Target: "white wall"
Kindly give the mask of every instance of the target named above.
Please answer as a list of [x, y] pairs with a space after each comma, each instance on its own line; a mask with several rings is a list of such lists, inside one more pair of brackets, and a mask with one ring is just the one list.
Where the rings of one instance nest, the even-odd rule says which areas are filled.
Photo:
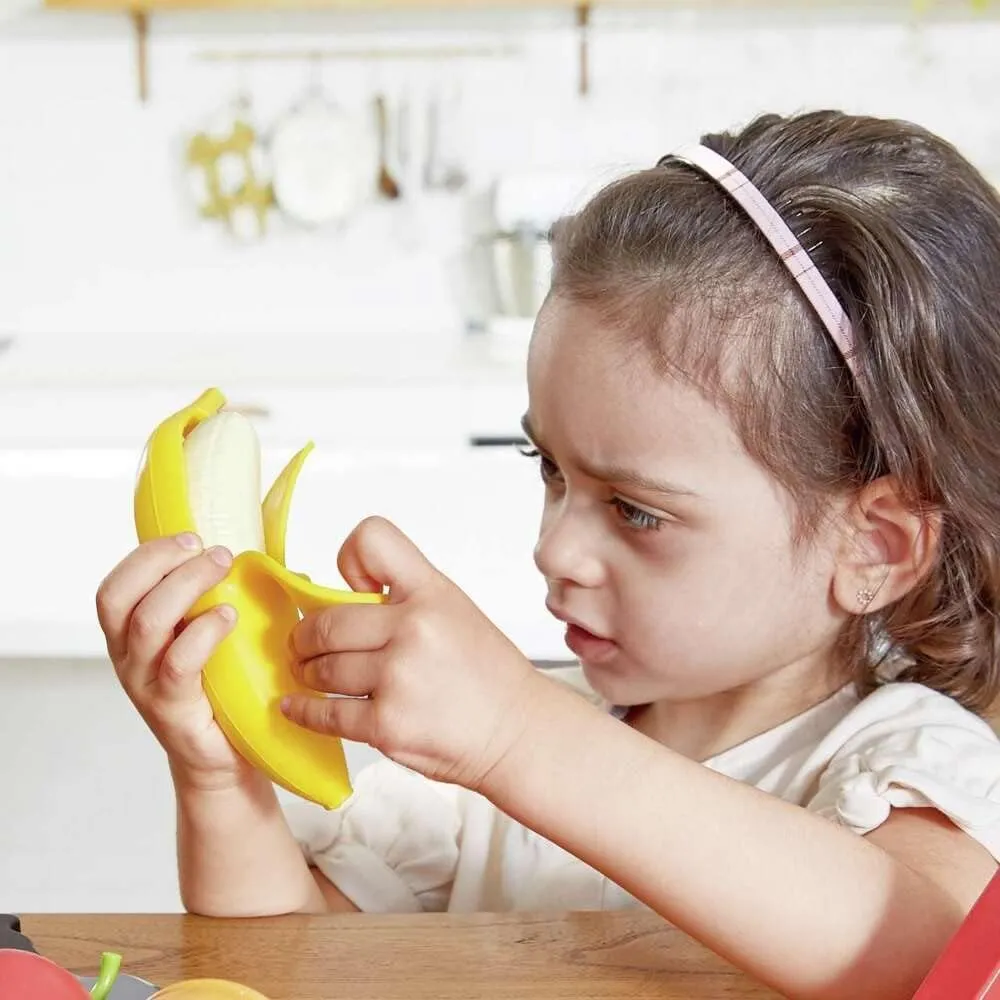
[[[443, 66], [336, 64], [326, 70], [328, 88], [347, 106], [364, 109], [375, 85], [419, 95], [435, 84], [460, 84], [464, 99], [457, 130], [475, 195], [487, 192], [496, 177], [524, 170], [600, 176], [630, 164], [645, 164], [702, 131], [736, 124], [762, 109], [782, 111], [821, 105], [913, 118], [943, 133], [992, 174], [1000, 178], [1000, 24], [995, 18], [909, 23], [905, 0], [880, 16], [813, 15], [695, 16], [682, 13], [596, 13], [592, 45], [592, 95], [584, 101], [575, 94], [577, 41], [570, 14], [358, 15], [335, 17], [161, 17], [154, 19], [150, 48], [152, 101], [144, 108], [135, 101], [134, 54], [126, 19], [32, 12], [17, 0], [19, 13], [0, 23], [0, 333], [27, 340], [79, 337], [100, 356], [122, 341], [168, 351], [172, 338], [228, 337], [267, 358], [291, 334], [311, 338], [329, 368], [361, 342], [392, 333], [425, 340], [459, 338], [463, 317], [454, 295], [453, 266], [463, 246], [466, 203], [449, 195], [369, 208], [344, 234], [308, 234], [281, 225], [260, 245], [238, 246], [194, 216], [178, 169], [184, 136], [230, 100], [239, 81], [231, 68], [199, 62], [193, 56], [205, 48], [443, 43], [516, 44], [524, 51], [515, 59]], [[0, 661], [0, 910], [140, 910], [177, 908], [173, 866], [173, 811], [162, 757], [123, 697], [105, 660]], [[268, 64], [245, 77], [264, 126], [298, 96], [306, 80], [302, 67]], [[51, 371], [79, 362], [79, 350], [45, 357]], [[483, 581], [482, 594], [499, 602], [503, 581]], [[44, 539], [44, 524], [18, 526]]]
[[[909, 0], [883, 0], [881, 15], [761, 13], [746, 16], [596, 12], [592, 44], [593, 91], [586, 101], [576, 96], [576, 36], [569, 13], [302, 16], [162, 16], [153, 19], [150, 49], [152, 103], [137, 104], [130, 27], [125, 17], [28, 13], [0, 23], [0, 332], [147, 335], [190, 332], [359, 334], [405, 328], [431, 333], [460, 324], [446, 264], [461, 245], [459, 202], [445, 195], [423, 202], [412, 230], [403, 206], [375, 206], [338, 237], [281, 229], [259, 247], [235, 247], [213, 226], [200, 223], [187, 203], [180, 165], [185, 137], [231, 100], [242, 81], [231, 64], [206, 64], [195, 57], [206, 49], [458, 44], [520, 46], [517, 58], [446, 63], [329, 63], [324, 74], [330, 93], [346, 106], [367, 115], [374, 86], [418, 96], [434, 85], [459, 85], [464, 96], [456, 129], [475, 191], [484, 191], [499, 174], [527, 169], [603, 172], [625, 164], [648, 164], [670, 147], [701, 132], [735, 124], [763, 109], [786, 111], [820, 105], [912, 117], [952, 138], [982, 166], [1000, 174], [1000, 119], [995, 110], [1000, 84], [1000, 19], [911, 20]], [[307, 67], [295, 64], [257, 64], [243, 78], [265, 129], [306, 87]], [[420, 242], [400, 248], [408, 232]], [[962, 7], [959, 0], [933, 7]]]

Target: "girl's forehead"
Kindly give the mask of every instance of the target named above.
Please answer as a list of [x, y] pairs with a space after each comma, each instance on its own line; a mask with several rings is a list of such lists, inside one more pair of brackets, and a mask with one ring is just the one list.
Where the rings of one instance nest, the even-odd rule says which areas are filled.
[[540, 319], [532, 344], [528, 366], [529, 425], [547, 448], [566, 447], [596, 461], [628, 459], [631, 463], [669, 461], [696, 464], [746, 455], [726, 413], [686, 381], [657, 372], [649, 352], [641, 346], [631, 349], [622, 343], [622, 336], [599, 329], [588, 310], [565, 309]]
[[631, 383], [638, 389], [655, 389], [656, 381], [650, 351], [638, 337], [633, 337], [607, 323], [596, 310], [576, 303], [555, 299], [545, 305], [537, 318], [529, 349], [528, 362], [529, 389], [533, 381], [600, 380], [603, 375], [609, 389], [621, 382]]

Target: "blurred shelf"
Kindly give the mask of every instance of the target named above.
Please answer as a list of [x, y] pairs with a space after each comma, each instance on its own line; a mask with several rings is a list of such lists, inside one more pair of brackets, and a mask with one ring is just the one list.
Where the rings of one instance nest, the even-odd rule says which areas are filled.
[[138, 92], [143, 104], [148, 98], [148, 41], [149, 17], [154, 14], [187, 12], [268, 11], [352, 11], [376, 10], [439, 11], [560, 9], [575, 10], [579, 35], [579, 93], [584, 96], [589, 90], [588, 37], [593, 8], [656, 8], [699, 11], [740, 11], [793, 10], [798, 13], [811, 9], [819, 11], [844, 10], [897, 12], [911, 17], [932, 14], [956, 14], [983, 13], [1000, 8], [1000, 0], [43, 0], [50, 10], [127, 14], [133, 19], [136, 41]]
[[703, 9], [809, 9], [866, 9], [879, 8], [911, 13], [932, 13], [936, 11], [984, 11], [1000, 6], [997, 0], [594, 0], [590, 4], [577, 0], [46, 0], [46, 6], [53, 9], [117, 12], [221, 11], [326, 10], [404, 9], [409, 10], [525, 9], [597, 7]]

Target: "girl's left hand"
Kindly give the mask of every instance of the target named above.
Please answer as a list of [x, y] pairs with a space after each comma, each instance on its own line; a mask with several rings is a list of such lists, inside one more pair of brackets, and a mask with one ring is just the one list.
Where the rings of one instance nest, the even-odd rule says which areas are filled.
[[549, 683], [454, 583], [434, 568], [401, 531], [381, 518], [369, 518], [357, 525], [340, 550], [337, 564], [346, 582], [357, 591], [379, 592], [388, 584], [389, 600], [382, 605], [344, 604], [306, 615], [293, 632], [298, 676], [310, 689], [343, 697], [292, 695], [281, 706], [288, 718], [306, 728], [371, 745], [399, 763], [433, 778], [478, 790], [526, 729], [530, 713], [537, 710], [538, 690]]

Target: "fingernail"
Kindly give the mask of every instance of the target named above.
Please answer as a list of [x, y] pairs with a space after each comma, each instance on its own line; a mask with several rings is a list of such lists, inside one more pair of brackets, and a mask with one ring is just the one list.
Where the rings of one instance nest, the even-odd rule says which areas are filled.
[[196, 534], [189, 532], [185, 532], [176, 536], [177, 543], [183, 548], [187, 550], [197, 550], [201, 548], [201, 540]]
[[238, 616], [236, 609], [230, 605], [224, 604], [217, 607], [217, 613], [227, 622], [232, 623], [236, 621]]
[[282, 698], [280, 705], [280, 710], [286, 715], [292, 704], [292, 699], [289, 695]]
[[228, 568], [232, 563], [233, 557], [230, 551], [223, 546], [214, 546], [208, 553], [211, 559], [217, 564], [222, 567]]

